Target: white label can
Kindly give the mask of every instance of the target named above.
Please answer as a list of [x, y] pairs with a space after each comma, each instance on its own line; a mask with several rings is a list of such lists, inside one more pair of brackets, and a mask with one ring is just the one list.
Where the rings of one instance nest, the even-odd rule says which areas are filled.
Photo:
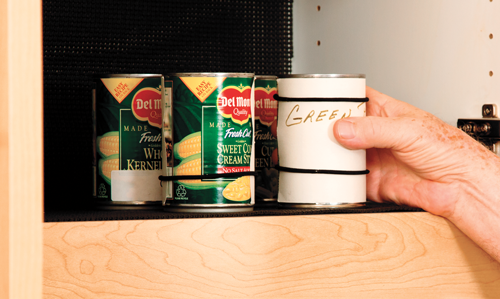
[[366, 117], [366, 81], [364, 75], [356, 74], [307, 74], [305, 75], [289, 75], [279, 76], [277, 80], [278, 90], [278, 123], [277, 127], [280, 176], [279, 183], [278, 203], [283, 207], [311, 208], [316, 207], [350, 207], [363, 205], [366, 201], [366, 150], [350, 150], [345, 148], [337, 142], [333, 134], [333, 125], [337, 120], [347, 117]]

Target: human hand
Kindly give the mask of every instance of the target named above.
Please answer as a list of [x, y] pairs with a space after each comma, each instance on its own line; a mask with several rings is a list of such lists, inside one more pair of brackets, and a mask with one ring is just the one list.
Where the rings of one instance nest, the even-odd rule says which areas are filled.
[[500, 158], [487, 149], [462, 131], [445, 123], [429, 113], [380, 93], [368, 87], [366, 93], [369, 100], [366, 110], [367, 117], [347, 118], [337, 121], [334, 126], [334, 135], [338, 142], [349, 149], [367, 149], [367, 168], [371, 171], [367, 176], [367, 198], [377, 202], [389, 201], [410, 206], [420, 207], [429, 212], [447, 218], [500, 263], [500, 185]]
[[457, 206], [464, 205], [461, 201], [468, 200], [468, 193], [479, 195], [484, 192], [484, 183], [493, 183], [490, 176], [500, 179], [499, 158], [476, 141], [460, 130], [445, 123], [429, 113], [380, 93], [367, 86], [367, 117], [357, 118], [347, 118], [337, 121], [334, 127], [334, 134], [338, 142], [349, 149], [367, 149], [367, 169], [371, 170], [367, 177], [367, 198], [375, 202], [389, 201], [410, 206], [419, 207], [434, 214], [449, 218], [453, 217]]

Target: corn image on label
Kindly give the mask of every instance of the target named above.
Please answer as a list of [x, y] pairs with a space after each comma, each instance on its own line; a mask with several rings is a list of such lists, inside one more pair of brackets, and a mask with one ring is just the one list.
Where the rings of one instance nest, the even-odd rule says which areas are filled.
[[[158, 196], [154, 195], [147, 198], [141, 196], [140, 187], [134, 185], [136, 181], [149, 180], [142, 172], [140, 177], [134, 178], [133, 173], [128, 173], [125, 177], [116, 175], [116, 182], [113, 178], [113, 173], [123, 171], [150, 171], [152, 179], [156, 179], [162, 168], [162, 120], [163, 80], [161, 76], [130, 77], [112, 76], [108, 78], [100, 78], [95, 81], [94, 102], [94, 168], [94, 197], [100, 201], [156, 201], [161, 199], [161, 188], [158, 183]], [[112, 194], [113, 187], [130, 190], [131, 196], [127, 195], [123, 198], [118, 198]]]
[[[220, 76], [184, 76], [172, 76], [173, 84], [173, 117], [174, 123], [173, 130], [174, 176], [189, 175], [201, 175], [244, 172], [250, 170], [253, 133], [252, 123], [251, 102], [253, 76], [242, 77]], [[166, 201], [164, 205], [187, 204], [201, 205], [222, 204], [251, 204], [251, 197], [250, 178], [246, 176], [239, 176], [225, 177], [208, 179], [202, 178], [173, 181], [173, 197], [171, 202]]]
[[250, 176], [245, 176], [241, 177], [227, 185], [223, 191], [223, 195], [224, 197], [233, 201], [248, 201], [251, 197]]
[[277, 202], [277, 196], [279, 189], [278, 182], [279, 174], [275, 167], [278, 163], [277, 158], [277, 135], [276, 131], [277, 125], [278, 101], [273, 98], [277, 91], [276, 77], [267, 76], [262, 78], [256, 77], [254, 94], [255, 108], [255, 169], [257, 173], [255, 183], [256, 201], [256, 205], [267, 202]]

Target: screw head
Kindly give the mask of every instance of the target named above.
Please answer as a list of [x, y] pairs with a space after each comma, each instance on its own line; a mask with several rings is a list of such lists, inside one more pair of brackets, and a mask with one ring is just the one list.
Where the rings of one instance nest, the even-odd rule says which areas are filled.
[[494, 118], [498, 117], [497, 114], [496, 104], [484, 104], [482, 107], [482, 114], [484, 118]]

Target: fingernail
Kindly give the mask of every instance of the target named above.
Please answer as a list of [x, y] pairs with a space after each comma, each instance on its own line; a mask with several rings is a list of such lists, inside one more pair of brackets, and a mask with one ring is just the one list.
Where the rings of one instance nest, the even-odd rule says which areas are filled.
[[342, 139], [351, 139], [355, 137], [354, 124], [348, 121], [338, 121], [337, 126], [337, 131], [338, 133]]

